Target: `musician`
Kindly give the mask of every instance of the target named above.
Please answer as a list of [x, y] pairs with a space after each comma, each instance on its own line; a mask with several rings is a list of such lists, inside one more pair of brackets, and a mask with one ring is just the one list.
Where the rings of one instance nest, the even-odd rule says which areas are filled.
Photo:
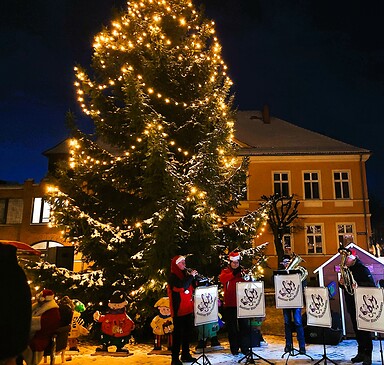
[[[285, 338], [285, 346], [284, 350], [286, 353], [292, 351], [293, 347], [293, 340], [292, 333], [295, 327], [297, 336], [297, 340], [299, 344], [299, 353], [304, 354], [306, 353], [305, 344], [305, 340], [304, 329], [302, 321], [301, 308], [284, 308], [283, 311], [284, 320]], [[290, 255], [283, 255], [280, 269], [287, 269], [292, 259]], [[302, 283], [304, 287], [306, 285], [305, 280]]]
[[[194, 306], [193, 301], [193, 296], [194, 288], [196, 287], [195, 278], [199, 273], [195, 270], [187, 270], [184, 256], [177, 255], [171, 261], [171, 273], [168, 282], [168, 296], [170, 299], [170, 307], [174, 325], [172, 351], [172, 356], [171, 365], [182, 365], [182, 362], [194, 362], [196, 359], [191, 356], [189, 346], [190, 348], [190, 341], [194, 330], [193, 319]], [[181, 362], [179, 358], [180, 346], [181, 348]]]
[[237, 318], [236, 282], [245, 282], [242, 273], [243, 268], [240, 265], [240, 256], [239, 252], [231, 252], [228, 257], [229, 259], [229, 266], [223, 269], [219, 275], [219, 279], [223, 286], [224, 290], [224, 317], [228, 332], [228, 338], [232, 355], [238, 355], [240, 347], [244, 354], [247, 352], [248, 348], [242, 348], [240, 341], [241, 335], [247, 329], [247, 319], [243, 318]]
[[[351, 358], [352, 363], [356, 363], [363, 362], [363, 365], [372, 365], [372, 355], [373, 345], [371, 335], [371, 333], [366, 331], [358, 330], [356, 316], [356, 308], [354, 294], [354, 290], [350, 290], [346, 291], [346, 285], [350, 283], [345, 282], [347, 279], [341, 276], [339, 282], [340, 287], [344, 290], [344, 294], [347, 310], [349, 314], [356, 337], [356, 340], [358, 344], [358, 352], [355, 357]], [[358, 286], [367, 287], [375, 287], [375, 284], [372, 275], [369, 270], [361, 261], [357, 256], [353, 254], [351, 250], [343, 248], [344, 249], [339, 249], [340, 254], [344, 250], [346, 254], [345, 262], [345, 266], [349, 269], [352, 274], [354, 281], [352, 285], [354, 289]], [[347, 292], [349, 291], [353, 294]]]

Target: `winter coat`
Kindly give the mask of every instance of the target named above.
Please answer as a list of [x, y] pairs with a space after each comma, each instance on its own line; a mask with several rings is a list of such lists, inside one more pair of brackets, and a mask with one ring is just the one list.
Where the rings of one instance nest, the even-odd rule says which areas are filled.
[[178, 316], [182, 316], [193, 313], [194, 309], [193, 298], [193, 293], [195, 285], [193, 276], [188, 274], [185, 270], [183, 272], [176, 264], [177, 256], [172, 259], [171, 264], [171, 273], [168, 282], [168, 296], [170, 299], [170, 306], [172, 317]]
[[235, 275], [233, 272], [234, 270], [230, 267], [224, 268], [219, 275], [219, 279], [223, 286], [224, 292], [224, 307], [237, 307], [236, 288], [236, 283], [245, 281], [241, 274], [241, 267], [239, 266]]
[[2, 299], [0, 302], [0, 312], [2, 316], [0, 328], [0, 361], [9, 358], [14, 357], [21, 353], [28, 345], [31, 319], [31, 292], [24, 272], [18, 264], [16, 254], [16, 247], [6, 244], [0, 244], [0, 290]]
[[114, 337], [125, 337], [129, 335], [134, 328], [134, 323], [130, 317], [126, 314], [125, 310], [115, 310], [117, 311], [112, 310], [104, 315], [100, 315], [97, 321], [102, 323], [101, 328], [102, 333]]
[[[375, 283], [371, 273], [368, 268], [364, 265], [360, 259], [356, 258], [355, 263], [351, 266], [349, 268], [358, 286], [365, 287], [375, 287]], [[345, 299], [348, 313], [354, 313], [355, 303], [354, 295], [349, 294], [345, 289], [344, 291]], [[340, 285], [341, 288], [344, 289], [344, 285]]]
[[61, 320], [59, 308], [58, 304], [53, 300], [48, 301], [35, 303], [32, 307], [32, 313], [31, 332], [34, 333], [29, 345], [33, 351], [44, 351], [49, 344], [51, 338], [54, 333], [61, 325]]

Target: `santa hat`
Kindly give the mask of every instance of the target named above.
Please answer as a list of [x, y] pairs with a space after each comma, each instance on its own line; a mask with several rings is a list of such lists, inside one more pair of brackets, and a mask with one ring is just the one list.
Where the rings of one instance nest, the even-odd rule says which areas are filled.
[[39, 295], [39, 300], [43, 302], [44, 301], [50, 301], [54, 299], [54, 292], [52, 290], [48, 289], [44, 289]]
[[180, 262], [184, 260], [185, 262], [185, 257], [180, 255], [176, 260], [176, 262], [175, 260], [176, 265], [180, 263]]
[[109, 298], [109, 303], [114, 304], [123, 304], [123, 302], [126, 306], [128, 303], [125, 293], [121, 291], [118, 290], [114, 292], [113, 293], [110, 299]]
[[228, 256], [229, 260], [232, 261], [239, 261], [240, 259], [240, 253], [238, 252], [231, 252]]

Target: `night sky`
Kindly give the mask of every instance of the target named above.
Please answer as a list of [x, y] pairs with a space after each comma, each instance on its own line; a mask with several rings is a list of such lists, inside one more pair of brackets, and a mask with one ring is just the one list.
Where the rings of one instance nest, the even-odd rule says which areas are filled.
[[[383, 139], [384, 125], [384, 0], [316, 0], [198, 0], [199, 4], [205, 4], [207, 15], [215, 20], [219, 37], [223, 47], [223, 56], [229, 67], [229, 73], [235, 84], [236, 105], [239, 110], [260, 110], [264, 104], [268, 104], [272, 115], [303, 127], [372, 151], [373, 155], [367, 164], [370, 195], [380, 196], [384, 201], [384, 194], [381, 190], [381, 181], [384, 177], [384, 146]], [[92, 40], [103, 24], [107, 25], [115, 9], [125, 5], [123, 0], [64, 0], [58, 1], [36, 0], [2, 0], [0, 6], [0, 73], [1, 77], [0, 98], [0, 180], [22, 182], [29, 177], [39, 181], [46, 174], [47, 160], [41, 153], [69, 136], [65, 124], [65, 113], [71, 109], [81, 116], [74, 99], [73, 68], [77, 63], [89, 66]], [[87, 125], [85, 118], [80, 124]]]

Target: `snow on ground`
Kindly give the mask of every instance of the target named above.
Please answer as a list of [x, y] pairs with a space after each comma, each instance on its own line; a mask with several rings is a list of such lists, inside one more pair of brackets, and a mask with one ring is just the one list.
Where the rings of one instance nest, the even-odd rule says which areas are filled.
[[[128, 345], [129, 350], [134, 355], [126, 357], [100, 356], [92, 356], [95, 351], [96, 346], [92, 346], [84, 345], [80, 347], [80, 352], [75, 354], [72, 352], [66, 352], [67, 365], [134, 365], [138, 364], [153, 365], [170, 365], [171, 361], [170, 355], [159, 355], [149, 354], [152, 350], [152, 345], [146, 344]], [[287, 362], [287, 354], [282, 358], [284, 351], [284, 338], [280, 336], [273, 336], [263, 335], [269, 346], [252, 349], [257, 356], [253, 356], [256, 364], [269, 364], [263, 360], [258, 358], [257, 355], [277, 365], [290, 364], [312, 364], [317, 361], [321, 360], [324, 352], [323, 345], [317, 345], [311, 344], [307, 345], [307, 354], [313, 358], [313, 361], [304, 355], [290, 356]], [[326, 354], [328, 358], [340, 365], [351, 364], [350, 359], [356, 354], [357, 346], [355, 340], [345, 340], [336, 346], [326, 345]], [[209, 365], [207, 358], [212, 365], [237, 365], [244, 355], [233, 356], [229, 350], [228, 342], [220, 340], [225, 349], [217, 352], [212, 352], [206, 353], [206, 358], [199, 358], [198, 365]], [[377, 365], [382, 364], [382, 352], [380, 352], [380, 341], [374, 340], [373, 365]], [[56, 356], [56, 364], [60, 364], [60, 356]], [[243, 359], [240, 364], [252, 363]], [[194, 354], [197, 359], [202, 354]], [[384, 347], [384, 340], [382, 340], [382, 347]], [[319, 363], [325, 364], [324, 360]]]

